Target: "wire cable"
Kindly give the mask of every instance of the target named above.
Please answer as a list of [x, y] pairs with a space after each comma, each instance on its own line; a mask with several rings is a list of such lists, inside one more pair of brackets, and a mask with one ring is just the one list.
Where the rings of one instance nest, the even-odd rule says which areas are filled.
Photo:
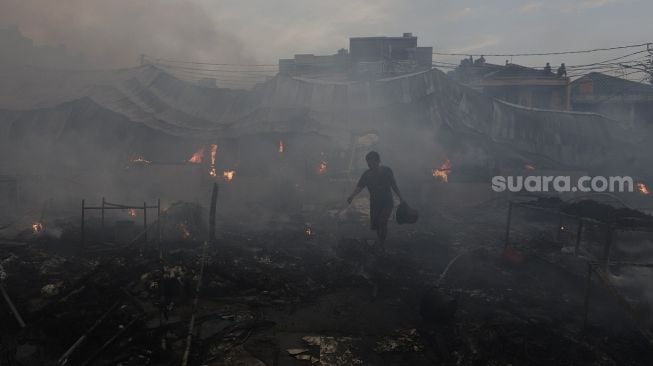
[[175, 60], [163, 58], [157, 58], [151, 57], [147, 55], [143, 55], [148, 59], [158, 62], [178, 63], [185, 64], [203, 65], [226, 66], [231, 66], [254, 67], [260, 67], [273, 66], [277, 67], [277, 64], [245, 64], [223, 63], [215, 63], [203, 62], [189, 61]]
[[482, 56], [503, 57], [526, 56], [538, 56], [553, 55], [574, 54], [589, 53], [601, 51], [605, 51], [631, 48], [649, 46], [653, 43], [648, 42], [646, 43], [638, 44], [621, 46], [605, 48], [598, 48], [587, 50], [565, 51], [556, 52], [536, 53], [526, 53], [504, 54], [490, 54], [486, 53], [482, 54], [457, 53], [453, 53], [433, 52], [434, 55], [455, 56]]

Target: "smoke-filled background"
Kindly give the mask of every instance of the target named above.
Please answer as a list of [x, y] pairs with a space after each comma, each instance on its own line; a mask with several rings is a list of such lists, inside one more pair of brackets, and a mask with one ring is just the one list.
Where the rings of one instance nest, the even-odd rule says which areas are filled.
[[18, 1], [11, 0], [3, 2], [0, 25], [16, 24], [25, 35], [34, 40], [35, 45], [55, 47], [64, 46], [72, 62], [79, 61], [82, 66], [112, 68], [131, 66], [138, 64], [140, 54], [145, 54], [193, 60], [202, 59], [220, 62], [251, 62], [254, 56], [246, 51], [246, 46], [238, 36], [215, 20], [200, 3], [189, 1], [148, 0], [144, 1], [84, 1], [80, 0], [48, 1]]
[[[184, 317], [200, 309], [217, 309], [221, 301], [231, 302], [215, 327], [196, 328], [211, 334], [190, 364], [208, 364], [230, 352], [271, 347], [286, 363], [308, 355], [302, 331], [329, 335], [313, 338], [310, 361], [356, 353], [334, 344], [365, 338], [365, 348], [413, 365], [457, 360], [458, 364], [526, 364], [534, 359], [569, 358], [568, 365], [612, 358], [617, 365], [638, 357], [637, 328], [653, 324], [653, 288], [650, 281], [651, 246], [653, 163], [650, 144], [653, 121], [653, 86], [642, 84], [650, 79], [652, 2], [641, 0], [518, 1], [338, 0], [328, 1], [94, 0], [0, 0], [0, 279], [27, 316], [30, 337], [17, 337], [22, 328], [0, 327], [0, 365], [10, 351], [36, 365], [58, 357], [106, 311], [116, 289], [147, 305], [137, 315], [115, 320], [97, 335], [130, 332], [129, 340], [77, 350], [67, 364], [79, 364], [87, 357], [131, 356], [148, 363], [158, 356], [167, 363], [180, 355], [188, 333]], [[404, 199], [420, 213], [417, 224], [399, 225], [393, 212], [386, 249], [379, 246], [377, 234], [369, 229], [369, 195], [363, 192], [349, 205], [347, 199], [367, 166], [364, 157], [371, 150], [380, 152], [382, 163], [392, 168]], [[638, 191], [608, 194], [493, 192], [490, 179], [494, 176], [632, 176]], [[597, 71], [624, 78], [599, 106], [570, 106], [574, 82]], [[597, 277], [586, 280], [588, 262], [605, 271], [642, 318], [635, 326], [625, 322]], [[473, 84], [464, 78], [487, 66], [534, 87], [514, 94]], [[364, 50], [375, 49], [373, 36], [392, 36], [372, 61], [354, 55], [349, 37], [367, 37]], [[592, 290], [591, 337], [581, 331], [580, 310]], [[196, 280], [212, 299], [189, 301]], [[10, 313], [0, 311], [0, 324], [15, 324]], [[565, 62], [570, 74], [555, 75], [555, 68]], [[184, 320], [162, 325], [167, 314]], [[260, 329], [275, 331], [258, 340]], [[241, 303], [247, 314], [232, 312]]]
[[[443, 52], [481, 54], [490, 51], [501, 53], [608, 47], [625, 42], [639, 43], [648, 41], [641, 31], [647, 28], [652, 10], [649, 2], [642, 0], [518, 1], [415, 1], [408, 3], [392, 1], [346, 1], [308, 2], [287, 0], [272, 2], [260, 0], [242, 2], [195, 0], [144, 0], [140, 1], [76, 0], [4, 0], [0, 14], [0, 25], [16, 24], [37, 45], [55, 47], [63, 44], [76, 59], [79, 54], [95, 67], [123, 67], [137, 64], [139, 55], [144, 53], [158, 57], [189, 60], [208, 60], [212, 62], [275, 63], [277, 59], [297, 53], [329, 54], [346, 45], [347, 37], [400, 34], [407, 31], [419, 34], [422, 44], [434, 46], [434, 51]], [[596, 61], [606, 54], [527, 58], [534, 65], [589, 62]], [[526, 64], [526, 59], [513, 58], [512, 62]], [[442, 61], [457, 62], [457, 58], [446, 58]]]

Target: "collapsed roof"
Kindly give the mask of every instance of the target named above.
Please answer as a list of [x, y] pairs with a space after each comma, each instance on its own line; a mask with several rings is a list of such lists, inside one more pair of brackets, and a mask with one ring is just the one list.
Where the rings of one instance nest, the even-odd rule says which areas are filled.
[[370, 81], [333, 82], [280, 75], [250, 91], [203, 87], [176, 78], [151, 64], [135, 68], [106, 71], [58, 71], [26, 68], [18, 72], [3, 70], [0, 75], [0, 129], [3, 143], [17, 143], [14, 129], [49, 131], [53, 139], [59, 138], [66, 125], [82, 117], [70, 112], [71, 103], [84, 104], [85, 118], [94, 111], [102, 114], [101, 124], [129, 121], [136, 126], [169, 136], [205, 140], [271, 132], [278, 133], [317, 133], [335, 137], [346, 147], [348, 134], [382, 125], [392, 125], [405, 127], [426, 126], [437, 133], [446, 132], [458, 138], [481, 141], [490, 154], [515, 157], [558, 167], [582, 167], [601, 166], [615, 156], [615, 145], [623, 153], [627, 132], [614, 121], [596, 114], [553, 111], [526, 108], [492, 99], [451, 80], [439, 70], [434, 70]]

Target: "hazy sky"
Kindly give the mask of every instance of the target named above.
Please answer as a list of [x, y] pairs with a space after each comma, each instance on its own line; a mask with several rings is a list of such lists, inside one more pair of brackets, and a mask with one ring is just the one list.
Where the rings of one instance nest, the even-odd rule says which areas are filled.
[[[653, 41], [653, 1], [641, 0], [516, 1], [510, 0], [445, 1], [423, 0], [406, 1], [390, 0], [363, 1], [359, 0], [250, 0], [228, 1], [202, 0], [0, 0], [0, 25], [18, 24], [21, 30], [39, 44], [64, 44], [73, 51], [80, 51], [97, 64], [111, 67], [136, 65], [140, 52], [162, 57], [223, 62], [270, 63], [297, 53], [331, 54], [341, 47], [347, 48], [349, 36], [400, 35], [404, 32], [411, 32], [419, 37], [420, 45], [433, 46], [436, 51], [483, 53], [541, 52], [605, 47]], [[545, 62], [576, 64], [614, 57], [615, 52], [587, 55], [512, 59], [516, 63], [539, 65]], [[503, 63], [503, 58], [489, 58], [490, 62]], [[443, 59], [453, 63], [457, 58]]]

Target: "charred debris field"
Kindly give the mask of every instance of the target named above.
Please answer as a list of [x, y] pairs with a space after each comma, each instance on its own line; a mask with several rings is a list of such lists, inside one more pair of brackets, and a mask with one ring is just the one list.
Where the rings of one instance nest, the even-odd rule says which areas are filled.
[[[419, 225], [394, 226], [385, 251], [375, 248], [369, 236], [354, 235], [344, 224], [367, 226], [366, 217], [357, 211], [307, 211], [299, 215], [282, 216], [267, 226], [253, 229], [231, 215], [217, 214], [214, 240], [206, 240], [211, 234], [210, 211], [195, 204], [176, 204], [165, 211], [160, 227], [153, 223], [149, 239], [118, 244], [107, 239], [107, 232], [126, 228], [100, 225], [91, 219], [85, 226], [87, 245], [80, 250], [77, 225], [69, 224], [57, 238], [34, 227], [0, 243], [3, 300], [0, 315], [0, 365], [411, 365], [648, 365], [653, 356], [646, 303], [636, 304], [637, 297], [606, 287], [602, 263], [587, 264], [597, 238], [592, 237], [589, 222], [582, 231], [586, 236], [576, 255], [572, 251], [577, 239], [558, 229], [561, 215], [549, 213], [553, 202], [537, 200], [512, 204], [510, 226], [506, 227], [507, 204], [490, 203], [472, 208], [425, 211]], [[577, 204], [562, 211], [578, 214], [584, 206]]]
[[[341, 365], [542, 365], [651, 366], [653, 358], [653, 198], [650, 194], [653, 86], [591, 71], [640, 70], [653, 51], [650, 43], [611, 48], [615, 53], [555, 68], [514, 64], [513, 56], [470, 55], [440, 64], [433, 49], [409, 32], [389, 37], [356, 37], [332, 55], [297, 54], [271, 63], [199, 60], [212, 55], [197, 45], [163, 35], [165, 21], [155, 21], [143, 46], [156, 39], [197, 50], [168, 59], [140, 54], [138, 65], [112, 69], [41, 64], [40, 54], [65, 55], [66, 47], [38, 47], [16, 27], [0, 28], [0, 40], [30, 59], [24, 62], [0, 56], [0, 366], [155, 365], [210, 366]], [[631, 177], [633, 190], [585, 193], [568, 190], [495, 189], [494, 177]], [[210, 32], [194, 28], [187, 39], [205, 34], [220, 58], [232, 52]], [[161, 12], [192, 23], [202, 11], [180, 17], [181, 8]], [[544, 55], [588, 57], [599, 49]], [[89, 43], [108, 54], [101, 40]], [[147, 14], [154, 1], [133, 14]], [[94, 16], [83, 16], [83, 23], [95, 23]], [[125, 27], [129, 39], [138, 34]]]

